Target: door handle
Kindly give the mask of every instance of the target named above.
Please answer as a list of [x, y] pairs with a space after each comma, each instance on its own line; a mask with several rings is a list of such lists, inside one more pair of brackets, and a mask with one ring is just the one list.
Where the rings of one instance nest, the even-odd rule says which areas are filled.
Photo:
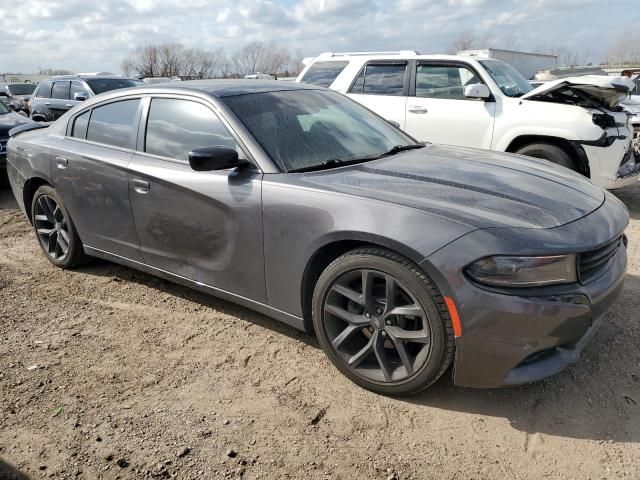
[[68, 160], [66, 157], [56, 156], [55, 159], [57, 168], [62, 169], [66, 169], [68, 166]]
[[144, 194], [148, 193], [150, 189], [150, 185], [149, 182], [142, 180], [138, 179], [134, 179], [132, 183], [135, 191], [140, 194]]
[[408, 111], [412, 113], [419, 114], [424, 114], [428, 112], [428, 109], [425, 107], [414, 105], [412, 105], [408, 107]]
[[51, 105], [51, 102], [46, 102], [43, 104], [47, 105]]
[[72, 107], [73, 105], [71, 104], [67, 104], [64, 106], [68, 107]]

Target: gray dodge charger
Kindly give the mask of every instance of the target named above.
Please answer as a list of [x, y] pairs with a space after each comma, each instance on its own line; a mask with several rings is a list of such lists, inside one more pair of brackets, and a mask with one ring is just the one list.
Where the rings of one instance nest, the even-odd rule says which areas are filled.
[[12, 130], [8, 148], [8, 173], [13, 192], [31, 224], [44, 254], [57, 267], [73, 268], [96, 256], [233, 301], [314, 334], [336, 368], [363, 388], [389, 395], [409, 395], [430, 386], [452, 365], [455, 384], [480, 388], [527, 383], [555, 374], [577, 359], [601, 318], [622, 287], [627, 261], [625, 230], [629, 214], [620, 201], [577, 174], [550, 163], [507, 154], [419, 143], [364, 107], [333, 91], [293, 83], [256, 81], [198, 81], [121, 90], [96, 96], [70, 111], [48, 128], [25, 126]]

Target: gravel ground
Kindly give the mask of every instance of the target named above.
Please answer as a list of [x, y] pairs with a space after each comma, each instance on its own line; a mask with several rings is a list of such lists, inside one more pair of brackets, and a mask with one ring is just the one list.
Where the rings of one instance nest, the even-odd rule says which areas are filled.
[[0, 191], [0, 478], [121, 478], [204, 478], [451, 479], [556, 478], [565, 479], [640, 478], [640, 241], [640, 187], [616, 192], [631, 210], [629, 275], [624, 290], [579, 363], [552, 379], [514, 389], [476, 390], [453, 387], [448, 375], [421, 396], [404, 399], [385, 398], [360, 389], [341, 376], [326, 359], [314, 338], [245, 309], [123, 267], [97, 261], [77, 271], [61, 271], [50, 265], [39, 251], [33, 233], [6, 188]]

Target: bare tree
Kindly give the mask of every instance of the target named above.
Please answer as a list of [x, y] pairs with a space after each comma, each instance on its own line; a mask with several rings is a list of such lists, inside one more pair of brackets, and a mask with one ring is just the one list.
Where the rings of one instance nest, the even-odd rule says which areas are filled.
[[504, 36], [501, 40], [499, 44], [500, 48], [507, 50], [517, 50], [519, 47], [519, 39], [517, 35], [512, 32]]
[[450, 44], [448, 50], [449, 53], [454, 54], [459, 51], [466, 50], [473, 48], [476, 43], [474, 36], [470, 32], [461, 31], [458, 35]]
[[247, 44], [238, 51], [234, 53], [231, 59], [236, 72], [242, 76], [258, 72], [260, 70], [261, 62], [265, 55], [265, 45], [261, 42], [255, 41]]
[[605, 63], [613, 65], [640, 64], [640, 33], [629, 28], [622, 31], [608, 49], [605, 58]]

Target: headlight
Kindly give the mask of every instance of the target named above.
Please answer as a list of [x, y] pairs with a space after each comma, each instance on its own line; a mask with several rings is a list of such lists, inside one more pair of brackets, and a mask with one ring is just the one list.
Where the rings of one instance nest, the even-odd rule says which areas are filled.
[[532, 287], [577, 282], [576, 261], [576, 254], [532, 257], [500, 256], [485, 257], [466, 268], [466, 272], [476, 282], [491, 286], [504, 287]]

